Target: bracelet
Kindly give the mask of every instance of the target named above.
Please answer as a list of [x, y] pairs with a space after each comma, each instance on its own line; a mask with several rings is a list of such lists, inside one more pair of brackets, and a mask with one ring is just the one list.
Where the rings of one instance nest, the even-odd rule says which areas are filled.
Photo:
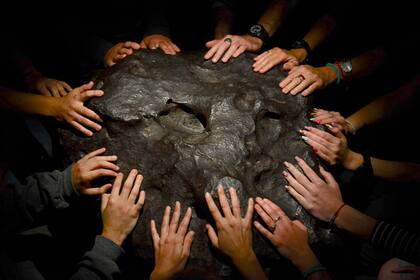
[[335, 73], [336, 73], [337, 79], [336, 83], [337, 85], [340, 84], [342, 78], [339, 68], [338, 69], [337, 65], [331, 63], [327, 63], [326, 66], [332, 68]]
[[328, 228], [331, 229], [331, 228], [334, 224], [335, 220], [337, 217], [342, 208], [347, 204], [343, 203], [336, 211], [332, 217], [331, 218], [329, 222], [329, 224]]
[[350, 132], [353, 136], [354, 134], [355, 136], [356, 130], [354, 126], [351, 122], [346, 119], [345, 118], [345, 122], [350, 128]]
[[317, 272], [323, 271], [327, 271], [327, 269], [323, 266], [319, 264], [316, 265], [311, 267], [303, 272], [302, 273], [302, 279], [306, 279], [311, 275]]

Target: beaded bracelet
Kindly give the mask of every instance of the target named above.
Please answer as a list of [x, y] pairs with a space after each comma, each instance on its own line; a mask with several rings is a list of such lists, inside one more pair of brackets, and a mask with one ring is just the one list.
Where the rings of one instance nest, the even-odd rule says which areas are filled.
[[306, 279], [311, 275], [317, 272], [324, 271], [326, 271], [326, 268], [323, 266], [319, 264], [314, 266], [313, 266], [303, 272], [302, 273], [302, 279]]
[[342, 78], [340, 71], [337, 66], [337, 65], [331, 63], [327, 63], [326, 66], [332, 68], [333, 70], [336, 74], [337, 78], [336, 82], [337, 86], [341, 82]]

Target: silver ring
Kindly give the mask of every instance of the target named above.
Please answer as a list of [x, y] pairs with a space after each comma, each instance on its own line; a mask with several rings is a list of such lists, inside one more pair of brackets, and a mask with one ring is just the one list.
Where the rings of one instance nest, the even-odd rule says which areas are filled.
[[224, 41], [225, 42], [229, 44], [233, 43], [232, 42], [232, 39], [228, 37], [229, 38], [225, 38]]
[[278, 217], [274, 219], [273, 218], [274, 223], [277, 223], [278, 219], [279, 221], [281, 217], [280, 216]]
[[270, 227], [272, 233], [273, 232], [274, 232], [276, 228], [277, 224], [277, 222], [273, 222], [275, 223]]
[[300, 75], [301, 76], [299, 76], [294, 79], [299, 79], [298, 83], [300, 84], [302, 81], [303, 83], [304, 77]]

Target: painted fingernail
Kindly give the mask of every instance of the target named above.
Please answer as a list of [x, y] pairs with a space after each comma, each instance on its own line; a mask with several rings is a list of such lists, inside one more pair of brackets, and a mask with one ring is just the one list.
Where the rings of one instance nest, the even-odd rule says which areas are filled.
[[282, 173], [284, 177], [288, 177], [289, 176], [288, 172], [284, 171]]
[[301, 129], [297, 132], [301, 135], [304, 135], [305, 133], [305, 131]]
[[296, 156], [295, 155], [295, 160], [298, 161], [302, 161], [302, 159], [300, 157]]
[[333, 127], [332, 125], [328, 124], [325, 125], [325, 126], [330, 129], [334, 128]]
[[317, 125], [318, 124], [321, 124], [321, 121], [320, 120], [316, 120]]
[[303, 141], [308, 142], [309, 140], [309, 138], [305, 136], [301, 136], [302, 140], [305, 140]]
[[316, 122], [316, 118], [314, 117], [313, 117], [309, 119], [311, 120], [309, 121]]
[[288, 191], [289, 191], [289, 187], [290, 186], [286, 185], [283, 187]]

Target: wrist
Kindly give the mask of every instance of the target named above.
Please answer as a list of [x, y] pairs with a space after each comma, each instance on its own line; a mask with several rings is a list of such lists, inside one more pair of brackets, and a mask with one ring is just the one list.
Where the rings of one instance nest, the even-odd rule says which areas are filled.
[[319, 265], [320, 263], [313, 252], [309, 247], [307, 251], [307, 252], [297, 257], [296, 260], [291, 260], [294, 265], [298, 268], [300, 272], [303, 272], [316, 265]]
[[329, 85], [335, 82], [337, 85], [340, 84], [341, 80], [341, 75], [340, 71], [336, 65], [331, 63], [326, 63], [328, 64], [324, 67], [321, 68], [324, 70], [324, 74], [325, 80], [326, 85]]
[[250, 42], [256, 47], [255, 51], [260, 50], [262, 47], [264, 43], [263, 40], [257, 37], [247, 34], [243, 36], [246, 38], [244, 39], [246, 39]]
[[343, 162], [343, 167], [349, 170], [356, 170], [361, 166], [362, 166], [364, 160], [362, 155], [358, 153], [348, 150], [348, 152]]
[[55, 97], [45, 96], [45, 105], [43, 109], [43, 115], [49, 117], [53, 117], [59, 119], [61, 119], [61, 111], [62, 113], [61, 105], [63, 100], [60, 98]]
[[166, 271], [159, 268], [160, 267], [155, 267], [150, 276], [150, 280], [163, 280], [170, 279], [173, 274], [166, 270]]
[[124, 234], [115, 232], [109, 231], [106, 229], [104, 229], [101, 235], [102, 236], [112, 241], [119, 246], [121, 246], [126, 237]]
[[303, 48], [300, 48], [296, 49], [291, 49], [290, 51], [290, 55], [294, 56], [299, 62], [299, 64], [301, 64], [306, 60], [308, 56], [308, 52]]
[[257, 258], [253, 250], [249, 251], [251, 252], [245, 253], [241, 253], [231, 257], [232, 261], [235, 265], [237, 267], [238, 267], [245, 266], [243, 267], [249, 266], [256, 262], [258, 262]]

